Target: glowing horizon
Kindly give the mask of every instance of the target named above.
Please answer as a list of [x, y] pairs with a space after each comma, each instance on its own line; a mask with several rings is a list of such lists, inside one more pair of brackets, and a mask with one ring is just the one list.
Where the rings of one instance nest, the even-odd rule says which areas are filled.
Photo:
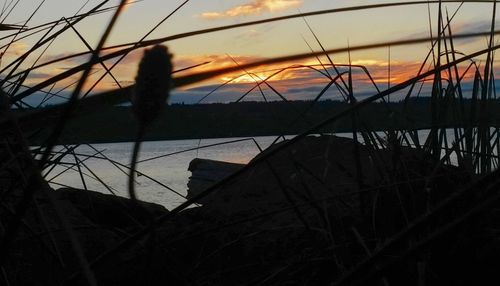
[[[206, 63], [183, 74], [236, 65], [291, 54], [322, 50], [315, 38], [316, 35], [323, 46], [328, 48], [410, 38], [429, 35], [429, 20], [436, 35], [437, 5], [407, 6], [309, 17], [306, 24], [302, 18], [236, 29], [178, 40], [166, 43], [174, 56], [175, 68], [180, 69]], [[335, 3], [324, 0], [315, 1], [305, 0], [240, 0], [228, 2], [206, 1], [200, 3], [190, 2], [185, 5], [146, 39], [151, 39], [194, 30], [297, 13], [299, 9], [304, 12], [350, 6], [372, 4], [372, 1], [339, 1]], [[330, 56], [336, 65], [350, 64], [366, 66], [375, 82], [382, 87], [399, 83], [416, 74], [431, 45], [430, 44], [390, 48], [390, 57], [388, 49], [377, 49]], [[139, 40], [161, 19], [180, 5], [183, 1], [146, 0], [142, 1], [131, 1], [120, 17], [106, 46]], [[465, 4], [458, 10], [459, 4], [443, 4], [450, 17], [455, 16], [451, 24], [454, 33], [489, 31], [492, 4], [470, 4]], [[191, 87], [180, 90], [181, 93], [204, 86], [215, 86], [231, 80], [233, 85], [252, 84], [267, 77], [277, 70], [294, 65], [315, 66], [319, 72], [330, 61], [324, 56], [320, 60], [314, 59], [260, 67], [250, 70], [227, 74]], [[108, 76], [95, 88], [95, 92], [115, 88], [119, 84], [125, 86], [133, 83], [142, 51], [138, 50], [128, 55], [112, 72], [117, 82]], [[286, 86], [313, 86], [324, 81], [324, 76], [307, 68], [284, 71], [271, 78], [268, 82], [287, 90]], [[61, 56], [89, 50], [76, 33], [69, 29], [54, 42], [38, 62], [44, 62]], [[48, 0], [46, 4], [27, 26], [33, 26], [66, 16], [73, 16], [84, 2], [77, 4]], [[90, 46], [94, 47], [111, 15], [111, 11], [81, 21], [75, 28], [88, 42]], [[84, 56], [48, 66], [31, 73], [25, 83], [32, 85], [47, 79], [71, 67], [85, 62], [88, 57]], [[36, 35], [14, 43], [2, 57], [2, 68], [34, 45], [40, 36]], [[466, 54], [487, 47], [487, 42], [484, 38], [456, 41], [456, 49]], [[5, 19], [7, 23], [18, 24], [28, 17], [25, 11], [33, 11], [35, 7], [22, 0], [20, 5]], [[95, 73], [90, 78], [87, 88], [105, 72], [101, 65], [94, 65]], [[78, 74], [57, 84], [54, 89], [60, 88], [76, 80]], [[22, 65], [21, 69], [29, 68], [39, 54], [35, 54]], [[361, 85], [370, 83], [362, 77], [355, 75], [356, 83]], [[92, 0], [81, 11], [87, 11], [99, 2]], [[110, 1], [107, 7], [116, 5], [119, 1]], [[114, 59], [105, 63], [107, 67], [113, 65]], [[314, 35], [309, 30], [307, 23], [313, 29]]]

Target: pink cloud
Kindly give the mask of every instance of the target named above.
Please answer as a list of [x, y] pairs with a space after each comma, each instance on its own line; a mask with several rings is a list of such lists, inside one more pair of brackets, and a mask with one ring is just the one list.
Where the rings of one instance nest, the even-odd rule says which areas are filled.
[[254, 0], [254, 1], [241, 5], [235, 6], [231, 8], [221, 12], [208, 12], [201, 14], [201, 17], [207, 19], [217, 19], [251, 15], [255, 14], [259, 14], [265, 12], [274, 12], [281, 11], [289, 9], [300, 6], [302, 4], [302, 0]]

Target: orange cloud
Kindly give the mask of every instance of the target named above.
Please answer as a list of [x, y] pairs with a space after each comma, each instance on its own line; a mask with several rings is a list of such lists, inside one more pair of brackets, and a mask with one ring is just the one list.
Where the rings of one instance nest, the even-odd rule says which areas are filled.
[[[243, 83], [253, 84], [269, 77], [268, 82], [273, 82], [274, 85], [319, 84], [329, 80], [324, 74], [326, 73], [320, 63], [315, 59], [306, 59], [304, 60], [256, 67], [245, 71], [242, 70], [222, 75], [217, 78], [195, 85], [200, 86], [210, 84], [217, 84], [227, 82], [234, 84]], [[261, 61], [265, 58], [254, 56], [247, 56], [231, 55], [233, 59], [226, 55], [197, 55], [195, 56], [180, 56], [174, 57], [175, 67], [178, 69], [202, 63], [209, 62], [209, 63], [193, 69], [186, 71], [178, 75], [183, 75], [198, 72], [206, 71], [220, 68], [236, 66], [235, 61], [239, 64]], [[376, 83], [385, 85], [387, 81], [387, 72], [388, 64], [386, 61], [371, 59], [354, 59], [351, 64], [365, 66]], [[404, 81], [416, 75], [420, 66], [419, 62], [405, 62], [391, 61], [391, 83], [396, 84]], [[361, 69], [353, 68], [353, 78], [355, 82], [365, 84], [370, 82], [369, 78]], [[335, 76], [335, 71], [327, 65], [328, 61], [323, 60], [323, 63], [326, 67], [330, 75]], [[339, 70], [346, 70], [345, 63], [335, 63], [339, 65]]]
[[302, 4], [302, 0], [255, 0], [249, 3], [233, 7], [224, 11], [220, 12], [208, 12], [201, 14], [201, 17], [207, 19], [217, 19], [251, 15], [254, 14], [259, 14], [265, 12], [274, 12], [281, 11], [300, 6]]
[[[234, 95], [243, 94], [257, 83], [272, 76], [268, 81], [272, 87], [288, 96], [295, 96], [299, 100], [304, 93], [317, 95], [329, 80], [323, 67], [315, 58], [298, 61], [254, 67], [245, 71], [240, 70], [178, 90], [176, 92], [190, 92], [194, 90], [206, 91], [229, 81], [225, 88], [230, 90]], [[196, 67], [177, 73], [174, 77], [221, 68], [236, 66], [236, 62], [240, 65], [247, 63], [265, 60], [264, 57], [245, 55], [210, 54], [208, 55], [175, 55], [173, 58], [175, 71], [195, 66]], [[123, 87], [133, 83], [136, 75], [137, 66], [143, 52], [140, 50], [130, 54], [113, 70], [113, 74]], [[388, 66], [388, 61], [366, 58], [357, 58], [352, 60], [352, 64], [366, 67], [375, 83], [382, 89], [387, 88]], [[391, 86], [400, 83], [415, 76], [422, 63], [392, 60], [391, 65]], [[27, 84], [34, 84], [60, 73], [64, 69], [78, 64], [87, 59], [83, 58], [63, 62], [37, 71], [28, 78]], [[362, 69], [353, 67], [352, 71], [353, 77], [353, 82], [357, 92], [371, 93], [376, 92], [369, 78]], [[116, 82], [108, 75], [94, 90], [96, 92], [116, 88]], [[104, 73], [104, 69], [98, 64], [94, 66], [95, 73], [88, 79], [88, 85], [93, 84], [98, 77]], [[59, 83], [53, 90], [78, 80], [78, 75]], [[335, 77], [336, 73], [332, 67], [328, 66], [328, 61], [324, 58], [322, 62], [330, 75]], [[336, 62], [339, 72], [345, 72], [349, 69], [344, 63]], [[114, 61], [107, 61], [106, 66], [111, 66]], [[266, 84], [261, 84], [260, 88], [267, 89]], [[466, 76], [464, 80], [469, 81], [471, 76]], [[447, 73], [443, 71], [443, 78], [447, 77]], [[465, 67], [461, 66], [460, 73], [464, 71]], [[58, 57], [60, 55], [54, 55], [46, 58]], [[347, 80], [347, 75], [344, 75], [344, 80]], [[336, 90], [333, 86], [331, 93]]]
[[[215, 93], [215, 101], [220, 100], [230, 102], [233, 97], [238, 98], [253, 88], [253, 93], [249, 95], [249, 100], [260, 100], [260, 92], [256, 85], [266, 79], [268, 83], [274, 90], [265, 84], [261, 84], [260, 87], [266, 95], [273, 95], [275, 89], [288, 99], [293, 100], [313, 99], [330, 82], [322, 65], [315, 59], [307, 59], [302, 61], [297, 61], [256, 67], [245, 71], [242, 70], [222, 75], [211, 80], [177, 90], [175, 91], [189, 95], [196, 94], [202, 96], [207, 94], [218, 86], [229, 83]], [[176, 70], [186, 67], [206, 62], [210, 63], [182, 72], [183, 75], [237, 65], [233, 59], [239, 64], [261, 61], [263, 57], [251, 56], [232, 55], [232, 59], [226, 55], [197, 55], [195, 56], [178, 56], [174, 58]], [[352, 64], [363, 66], [367, 69], [378, 88], [382, 90], [387, 87], [388, 67], [388, 61], [365, 58], [352, 60]], [[420, 67], [421, 62], [391, 61], [391, 86], [395, 85], [416, 76]], [[356, 96], [370, 95], [375, 94], [376, 90], [367, 74], [361, 69], [353, 66], [352, 71], [354, 88]], [[333, 85], [326, 94], [324, 98], [341, 99], [342, 96]], [[348, 68], [345, 62], [336, 62], [337, 67], [340, 72], [346, 72]], [[335, 76], [337, 72], [323, 59], [323, 63], [331, 76]], [[459, 66], [459, 73], [464, 72], [466, 66]], [[343, 79], [347, 82], [348, 76], [343, 74]], [[466, 76], [464, 80], [469, 81], [471, 76]], [[447, 73], [443, 71], [443, 78], [447, 77]], [[342, 87], [342, 81], [337, 81]], [[427, 80], [432, 80], [432, 75]]]

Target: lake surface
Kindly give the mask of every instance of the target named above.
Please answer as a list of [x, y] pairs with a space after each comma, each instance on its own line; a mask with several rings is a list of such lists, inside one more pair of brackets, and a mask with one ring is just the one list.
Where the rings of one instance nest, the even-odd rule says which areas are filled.
[[[191, 160], [195, 158], [202, 158], [239, 163], [246, 163], [260, 152], [257, 144], [263, 149], [267, 148], [277, 137], [254, 137], [255, 142], [249, 138], [236, 138], [189, 140], [161, 141], [142, 142], [139, 161], [149, 160], [138, 164], [137, 170], [159, 182], [154, 181], [144, 176], [137, 176], [136, 191], [139, 199], [164, 205], [168, 208], [172, 208], [186, 200], [160, 184], [166, 185], [182, 195], [186, 195], [188, 178], [192, 174], [187, 170]], [[65, 185], [77, 188], [93, 190], [105, 193], [111, 193], [102, 183], [103, 181], [114, 192], [118, 195], [128, 197], [127, 175], [128, 171], [121, 164], [129, 166], [133, 143], [107, 143], [105, 144], [92, 144], [93, 149], [89, 146], [81, 146], [76, 149], [77, 157], [83, 163], [80, 168], [84, 174], [83, 181], [76, 167], [67, 165], [59, 166], [48, 174], [46, 178], [51, 181], [53, 188], [59, 188]], [[65, 156], [64, 163], [75, 164], [74, 156]], [[115, 164], [105, 159], [104, 156], [117, 162]], [[185, 151], [199, 147], [203, 147], [197, 150]], [[57, 175], [66, 169], [66, 172], [58, 176]], [[95, 158], [88, 158], [88, 156], [95, 156]], [[96, 154], [98, 150], [102, 154]]]
[[[183, 197], [187, 192], [187, 183], [191, 174], [187, 169], [191, 160], [195, 158], [203, 158], [238, 163], [247, 163], [260, 152], [257, 143], [263, 150], [271, 145], [276, 138], [274, 135], [269, 137], [237, 138], [143, 142], [139, 160], [144, 162], [139, 163], [137, 170], [147, 176], [137, 176], [136, 191], [139, 199], [160, 204], [170, 209], [185, 201]], [[127, 175], [129, 170], [121, 165], [129, 166], [133, 143], [107, 143], [105, 144], [92, 144], [92, 146], [81, 146], [76, 149], [77, 160], [73, 155], [64, 157], [63, 165], [57, 167], [45, 177], [55, 189], [66, 186], [97, 191], [105, 193], [114, 193], [121, 196], [128, 197]], [[74, 166], [75, 160], [81, 161], [80, 167], [83, 174], [83, 181], [76, 166]], [[428, 132], [422, 131], [418, 134], [422, 143], [427, 136]], [[352, 137], [352, 133], [338, 133], [337, 136]], [[452, 130], [447, 135], [452, 143]], [[105, 187], [104, 183], [108, 186], [109, 190]], [[111, 163], [108, 159], [115, 161]], [[173, 190], [181, 195], [175, 194]], [[61, 146], [58, 150], [63, 150]]]

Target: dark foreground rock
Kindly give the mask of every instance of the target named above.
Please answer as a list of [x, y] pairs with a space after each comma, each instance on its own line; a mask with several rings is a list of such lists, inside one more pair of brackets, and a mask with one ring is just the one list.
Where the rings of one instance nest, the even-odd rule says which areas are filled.
[[156, 204], [139, 201], [138, 204], [126, 198], [91, 191], [63, 188], [57, 190], [55, 193], [58, 199], [72, 205], [78, 211], [87, 219], [93, 223], [99, 225], [122, 229], [132, 229], [147, 225], [150, 221], [151, 217], [157, 217], [168, 211], [164, 207]]
[[[497, 231], [500, 227], [496, 198], [498, 175], [494, 173], [484, 178], [471, 178], [463, 169], [438, 163], [426, 151], [391, 145], [378, 149], [359, 144], [350, 139], [328, 136], [310, 136], [268, 157], [267, 151], [255, 158], [252, 166], [206, 197], [201, 206], [187, 209], [174, 215], [159, 205], [132, 202], [126, 199], [98, 193], [71, 189], [52, 190], [45, 184], [38, 184], [36, 195], [29, 206], [14, 237], [2, 255], [2, 283], [8, 281], [10, 285], [92, 285], [95, 279], [98, 285], [330, 285], [334, 282], [345, 281], [345, 285], [469, 285], [488, 279], [497, 279], [496, 270], [499, 266], [500, 245]], [[23, 183], [10, 191], [3, 189], [3, 207], [0, 212], [3, 239], [15, 209], [23, 195]], [[13, 170], [4, 177], [22, 174]], [[195, 174], [197, 163], [190, 168]]]

